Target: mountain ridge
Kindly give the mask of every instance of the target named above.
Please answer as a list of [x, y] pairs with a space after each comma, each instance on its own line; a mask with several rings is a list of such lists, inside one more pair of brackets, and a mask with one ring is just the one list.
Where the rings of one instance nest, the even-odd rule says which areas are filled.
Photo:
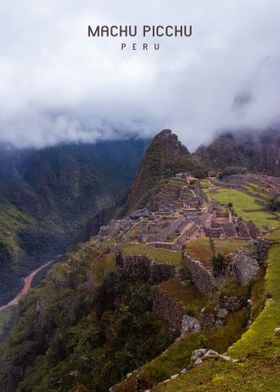
[[[0, 390], [4, 392], [33, 392], [35, 384], [37, 392], [71, 392], [102, 391], [123, 392], [154, 390], [164, 391], [185, 390], [185, 381], [192, 392], [206, 385], [203, 390], [223, 391], [225, 383], [230, 391], [237, 385], [245, 385], [242, 376], [245, 368], [254, 383], [259, 382], [253, 367], [255, 357], [263, 384], [271, 392], [276, 382], [263, 364], [270, 358], [277, 368], [277, 337], [274, 332], [278, 322], [278, 284], [279, 270], [275, 254], [279, 249], [279, 209], [275, 203], [272, 211], [270, 203], [280, 190], [280, 178], [245, 171], [237, 174], [229, 171], [221, 176], [207, 176], [207, 169], [225, 170], [225, 161], [231, 165], [231, 156], [222, 157], [217, 166], [206, 164], [182, 146], [168, 129], [152, 140], [140, 165], [132, 191], [135, 198], [128, 211], [121, 219], [112, 219], [108, 225], [101, 227], [97, 236], [90, 237], [90, 227], [85, 243], [81, 243], [60, 262], [52, 268], [43, 282], [20, 302], [16, 324], [7, 340], [0, 348]], [[233, 158], [237, 151], [230, 135], [226, 141]], [[155, 155], [162, 142], [168, 154], [163, 157]], [[257, 328], [257, 353], [250, 328]], [[193, 175], [192, 168], [203, 174], [202, 179]], [[240, 373], [233, 367], [242, 360]], [[264, 339], [260, 333], [259, 319], [263, 325]], [[220, 150], [224, 155], [223, 142], [219, 141]], [[248, 357], [241, 358], [240, 352], [248, 353]], [[223, 378], [224, 371], [230, 372], [227, 379]], [[267, 358], [262, 361], [263, 347]], [[152, 197], [154, 201], [152, 210], [149, 204]], [[240, 155], [239, 166], [245, 162]], [[197, 374], [197, 378], [191, 379], [192, 374]]]
[[[95, 231], [113, 214], [114, 206], [128, 189], [131, 183], [137, 164], [145, 149], [146, 141], [129, 140], [127, 141], [103, 142], [96, 144], [64, 145], [37, 150], [16, 150], [2, 151], [0, 157], [0, 280], [4, 280], [0, 290], [0, 296], [2, 303], [11, 298], [21, 283], [21, 277], [42, 262], [46, 261], [66, 251], [69, 246], [84, 236], [83, 232], [87, 230], [88, 221], [93, 220], [97, 213], [104, 211], [98, 218], [98, 225], [92, 226], [91, 230]], [[15, 284], [13, 292], [8, 293], [12, 288], [12, 276]]]
[[216, 137], [210, 144], [201, 146], [195, 151], [195, 155], [199, 157], [204, 163], [209, 165], [213, 169], [222, 170], [226, 167], [235, 166], [242, 166], [252, 171], [253, 170], [263, 172], [271, 175], [278, 176], [280, 175], [280, 133], [279, 129], [271, 130], [273, 129], [256, 133], [252, 131], [245, 132], [225, 132]]

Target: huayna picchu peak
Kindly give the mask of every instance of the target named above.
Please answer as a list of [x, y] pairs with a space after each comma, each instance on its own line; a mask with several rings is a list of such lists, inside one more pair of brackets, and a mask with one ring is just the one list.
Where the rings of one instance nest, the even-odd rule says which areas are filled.
[[143, 206], [158, 185], [159, 181], [169, 177], [174, 174], [183, 170], [188, 170], [199, 176], [203, 176], [206, 172], [203, 166], [199, 160], [189, 152], [187, 148], [179, 141], [177, 135], [173, 133], [170, 129], [165, 129], [156, 135], [152, 140], [148, 146], [144, 157], [139, 167], [128, 201], [128, 208], [130, 211], [137, 207]]
[[[0, 349], [0, 392], [110, 392], [239, 391], [280, 391], [280, 381], [275, 376], [280, 368], [280, 292], [279, 288], [280, 216], [280, 182], [276, 164], [267, 156], [273, 151], [277, 155], [278, 132], [273, 132], [274, 150], [266, 133], [260, 134], [253, 144], [242, 144], [244, 140], [251, 141], [252, 135], [225, 134], [220, 136], [209, 145], [191, 153], [171, 130], [163, 130], [151, 140], [144, 153], [127, 198], [109, 213], [114, 217], [93, 234], [88, 233], [88, 241], [77, 244], [52, 265], [44, 279], [19, 300], [19, 304], [0, 310], [0, 336], [4, 337]], [[258, 151], [257, 161], [253, 151]], [[107, 172], [101, 180], [106, 181]]]

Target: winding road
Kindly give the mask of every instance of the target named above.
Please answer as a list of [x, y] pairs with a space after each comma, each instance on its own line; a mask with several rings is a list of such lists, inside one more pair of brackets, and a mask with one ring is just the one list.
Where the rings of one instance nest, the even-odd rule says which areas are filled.
[[0, 312], [9, 307], [14, 306], [19, 304], [20, 299], [24, 297], [29, 291], [31, 287], [34, 277], [42, 270], [48, 266], [56, 261], [58, 259], [55, 259], [44, 264], [35, 270], [34, 270], [28, 275], [24, 278], [23, 283], [23, 287], [20, 291], [16, 296], [16, 297], [6, 304], [0, 307]]

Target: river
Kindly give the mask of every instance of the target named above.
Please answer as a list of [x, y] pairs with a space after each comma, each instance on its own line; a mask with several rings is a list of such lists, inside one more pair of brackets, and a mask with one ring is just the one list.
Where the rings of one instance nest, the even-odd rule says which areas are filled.
[[18, 305], [19, 301], [28, 293], [31, 287], [34, 277], [42, 270], [48, 266], [56, 261], [57, 259], [53, 260], [45, 263], [35, 270], [34, 270], [28, 275], [24, 278], [23, 282], [23, 286], [22, 288], [16, 296], [10, 301], [6, 304], [0, 307], [0, 311], [12, 306]]

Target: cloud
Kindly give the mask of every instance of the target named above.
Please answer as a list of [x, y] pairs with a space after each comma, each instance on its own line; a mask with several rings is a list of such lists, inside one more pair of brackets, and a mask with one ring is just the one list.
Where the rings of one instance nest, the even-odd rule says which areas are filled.
[[[223, 0], [179, 0], [129, 1], [65, 0], [51, 1], [23, 0], [15, 7], [9, 2], [4, 0], [1, 10], [0, 43], [0, 143], [7, 143], [17, 147], [41, 147], [62, 142], [94, 141], [101, 138], [110, 139], [122, 136], [151, 136], [163, 128], [172, 128], [190, 149], [210, 140], [217, 131], [224, 129], [262, 129], [278, 123], [280, 95], [280, 51], [279, 46], [280, 26], [279, 22], [280, 4], [278, 0], [236, 0], [230, 3]], [[144, 52], [140, 48], [144, 41], [140, 36], [134, 39], [112, 38], [87, 38], [87, 26], [99, 24], [162, 25], [193, 25], [193, 34], [191, 38], [165, 38], [145, 39], [149, 44], [160, 43], [160, 50]], [[124, 41], [128, 44], [128, 49], [122, 52], [119, 45]], [[132, 51], [129, 45], [136, 42], [140, 50]]]

